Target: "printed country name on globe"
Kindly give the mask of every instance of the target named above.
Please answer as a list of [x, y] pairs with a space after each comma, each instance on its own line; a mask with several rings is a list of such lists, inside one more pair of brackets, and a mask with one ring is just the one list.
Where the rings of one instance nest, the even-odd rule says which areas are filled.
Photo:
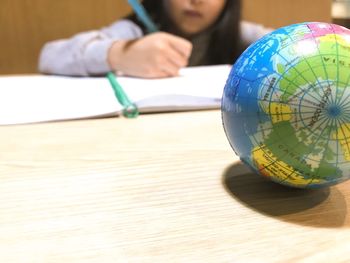
[[[291, 157], [294, 160], [300, 163], [301, 164], [311, 167], [304, 159], [300, 154], [296, 154], [296, 153], [291, 151], [282, 144], [278, 144], [277, 147], [281, 150], [287, 155]], [[260, 149], [262, 149], [264, 153], [265, 153], [269, 156], [274, 156], [274, 154], [265, 144], [261, 143], [260, 144]], [[288, 166], [292, 168], [293, 167], [287, 164]]]
[[320, 115], [322, 111], [325, 107], [328, 101], [330, 95], [331, 95], [332, 90], [329, 85], [325, 91], [317, 108], [312, 117], [310, 122], [308, 126], [311, 128], [319, 119]]

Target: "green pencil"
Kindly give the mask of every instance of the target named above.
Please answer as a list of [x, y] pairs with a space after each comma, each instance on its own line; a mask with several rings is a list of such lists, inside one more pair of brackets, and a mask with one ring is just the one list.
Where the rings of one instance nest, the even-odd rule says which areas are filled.
[[136, 118], [139, 114], [139, 112], [137, 106], [132, 102], [130, 100], [125, 92], [121, 86], [118, 82], [116, 77], [114, 73], [110, 72], [108, 74], [107, 72], [107, 77], [110, 83], [116, 97], [118, 101], [123, 107], [122, 113], [124, 117], [129, 118]]

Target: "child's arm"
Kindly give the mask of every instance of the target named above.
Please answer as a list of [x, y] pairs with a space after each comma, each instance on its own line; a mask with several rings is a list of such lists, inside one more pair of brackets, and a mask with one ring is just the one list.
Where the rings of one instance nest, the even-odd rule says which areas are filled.
[[108, 51], [114, 42], [121, 39], [126, 40], [139, 38], [143, 36], [142, 31], [139, 27], [129, 20], [122, 20], [98, 31], [93, 31], [81, 33], [76, 35], [71, 38], [67, 39], [53, 41], [46, 44], [41, 51], [39, 59], [39, 71], [43, 73], [65, 75], [83, 76], [104, 74], [111, 70], [107, 57]]
[[154, 78], [169, 77], [178, 75], [180, 68], [187, 66], [192, 49], [192, 43], [184, 39], [164, 32], [159, 33], [154, 33], [138, 39], [129, 41], [116, 41], [109, 50], [108, 59], [110, 65], [113, 70], [127, 75], [148, 78]]

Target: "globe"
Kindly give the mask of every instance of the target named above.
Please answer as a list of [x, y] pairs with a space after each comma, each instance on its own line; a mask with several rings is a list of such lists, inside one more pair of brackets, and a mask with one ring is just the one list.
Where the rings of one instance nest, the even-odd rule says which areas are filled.
[[241, 160], [258, 173], [278, 183], [288, 186], [300, 188], [314, 188], [333, 185], [349, 179], [350, 173], [350, 30], [339, 25], [316, 22], [289, 25], [273, 31], [248, 47], [237, 60], [232, 68], [223, 91], [221, 111], [224, 129], [230, 145]]

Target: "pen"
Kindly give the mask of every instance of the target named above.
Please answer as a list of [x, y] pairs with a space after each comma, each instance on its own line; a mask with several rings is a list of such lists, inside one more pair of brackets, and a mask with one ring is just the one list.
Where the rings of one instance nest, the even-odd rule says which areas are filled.
[[139, 1], [140, 0], [128, 0], [129, 5], [130, 5], [138, 17], [144, 25], [149, 33], [153, 33], [158, 31], [158, 29], [157, 27], [151, 19], [149, 15], [145, 9]]
[[[110, 72], [107, 75], [107, 76], [115, 95], [119, 102], [123, 107], [122, 113], [124, 117], [131, 118], [136, 118], [139, 114], [138, 108], [135, 104], [130, 101], [127, 95], [121, 86], [118, 82], [114, 73]], [[128, 0], [128, 2], [138, 17], [144, 25], [149, 33], [157, 32], [158, 28], [151, 19], [147, 12], [142, 5], [138, 0]]]
[[107, 72], [107, 77], [110, 83], [116, 97], [119, 102], [123, 107], [122, 113], [124, 117], [129, 118], [136, 118], [139, 114], [138, 108], [135, 104], [131, 102], [127, 95], [121, 86], [118, 82], [114, 73], [110, 72], [108, 74]]

